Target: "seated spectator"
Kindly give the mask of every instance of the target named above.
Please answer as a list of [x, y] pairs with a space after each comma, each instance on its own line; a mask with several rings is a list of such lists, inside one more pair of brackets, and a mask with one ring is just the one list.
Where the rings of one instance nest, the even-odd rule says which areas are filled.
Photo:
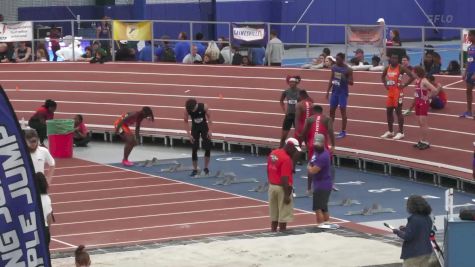
[[437, 74], [439, 74], [441, 69], [441, 59], [440, 55], [436, 52], [428, 50], [424, 56], [422, 66], [426, 72], [427, 76]]
[[450, 61], [446, 71], [442, 72], [442, 74], [449, 75], [461, 75], [461, 67], [458, 61], [454, 60]]
[[217, 45], [214, 41], [210, 41], [208, 44], [208, 46], [205, 53], [209, 55], [212, 64], [220, 64], [224, 63], [224, 58], [223, 58]]
[[197, 47], [198, 54], [202, 57], [204, 56], [206, 49], [206, 48], [202, 41], [204, 37], [202, 33], [201, 34], [200, 32], [195, 35], [195, 42], [192, 43]]
[[399, 30], [393, 28], [390, 32], [390, 39], [387, 41], [386, 46], [388, 47], [386, 51], [386, 55], [389, 59], [393, 54], [397, 54], [400, 59], [400, 61], [405, 54], [406, 56], [406, 50], [402, 48], [396, 48], [402, 46], [402, 42], [401, 42]]
[[59, 49], [56, 53], [57, 56], [62, 58], [65, 61], [81, 61], [82, 59], [83, 52], [80, 41], [76, 40], [75, 39], [74, 41], [72, 36], [65, 36], [63, 39], [66, 46]]
[[382, 71], [384, 70], [384, 66], [381, 65], [381, 61], [380, 57], [379, 57], [375, 55], [375, 56], [372, 57], [372, 63], [370, 69], [369, 67], [369, 71]]
[[85, 249], [85, 247], [84, 245], [80, 245], [75, 251], [75, 266], [78, 267], [90, 267], [91, 265], [91, 261], [90, 257], [88, 253]]
[[224, 59], [224, 64], [228, 64], [228, 65], [232, 63], [232, 59], [234, 56], [234, 52], [235, 50], [230, 47], [228, 43], [222, 43], [222, 45], [221, 54]]
[[322, 68], [326, 69], [330, 69], [336, 64], [336, 60], [335, 58], [331, 56], [328, 56], [325, 58], [324, 67]]
[[188, 64], [193, 64], [198, 62], [200, 63], [202, 62], [202, 58], [201, 57], [197, 52], [197, 47], [193, 45], [189, 54], [188, 54], [183, 58], [183, 62], [181, 63]]
[[47, 62], [48, 60], [49, 62], [49, 54], [46, 48], [46, 46], [44, 42], [39, 42], [36, 47], [36, 61], [46, 61], [44, 60], [45, 58]]
[[226, 38], [222, 36], [218, 38], [217, 41], [218, 49], [219, 47], [220, 51], [225, 47], [224, 44], [230, 45], [226, 43]]
[[232, 65], [240, 65], [242, 64], [242, 60], [243, 56], [242, 56], [240, 51], [239, 51], [235, 48], [233, 48], [234, 54], [233, 52]]
[[407, 69], [412, 71], [413, 70], [413, 66], [412, 68], [410, 61], [410, 58], [407, 54], [403, 56], [401, 62], [403, 67], [407, 68]]
[[73, 139], [74, 141], [74, 145], [78, 147], [87, 147], [87, 144], [90, 142], [91, 138], [89, 133], [83, 121], [83, 116], [81, 115], [76, 115], [74, 118], [74, 135]]
[[154, 48], [153, 46], [152, 48], [151, 41], [147, 41], [146, 40], [145, 45], [139, 53], [138, 57], [138, 61], [149, 62], [155, 62], [154, 57], [155, 53]]
[[322, 54], [320, 54], [318, 58], [314, 58], [310, 64], [305, 64], [301, 67], [304, 69], [320, 69], [324, 67], [324, 63], [326, 56], [323, 52]]
[[248, 56], [243, 56], [241, 62], [241, 66], [250, 66], [250, 61]]
[[0, 43], [0, 63], [8, 63], [13, 61], [13, 52], [9, 47], [7, 43]]
[[326, 49], [325, 47], [322, 51], [322, 54], [325, 54], [325, 58], [331, 55], [331, 53], [330, 49], [326, 47]]
[[55, 112], [57, 108], [57, 104], [54, 100], [48, 99], [47, 99], [44, 104], [35, 112], [29, 120], [28, 124], [30, 128], [35, 129], [40, 139], [40, 145], [44, 145], [44, 140], [45, 140], [47, 136], [46, 125], [46, 121], [49, 120], [54, 119], [54, 112]]
[[27, 46], [27, 42], [20, 42], [19, 41], [18, 46], [15, 50], [14, 56], [17, 63], [18, 62], [26, 62], [31, 61], [32, 55], [32, 51], [31, 47]]
[[255, 47], [250, 49], [251, 65], [260, 66], [264, 65], [265, 53], [265, 48], [263, 47]]
[[170, 45], [168, 39], [169, 41], [169, 36], [164, 35], [160, 38], [163, 40], [161, 46], [157, 48], [156, 53], [157, 58], [159, 62], [176, 62], [176, 58], [175, 51]]
[[82, 58], [81, 61], [91, 62], [90, 61], [92, 60], [93, 56], [93, 51], [92, 47], [88, 46], [85, 49], [85, 53], [80, 57]]
[[185, 57], [190, 51], [190, 42], [186, 40], [188, 39], [186, 32], [180, 32], [178, 36], [178, 40], [182, 40], [181, 41], [175, 44], [175, 52], [176, 62], [180, 62], [179, 63], [183, 62]]
[[206, 64], [212, 64], [210, 55], [206, 53], [205, 53], [203, 57], [203, 62], [201, 63]]
[[106, 62], [107, 54], [107, 52], [101, 48], [98, 48], [95, 52], [94, 56], [89, 62], [93, 64], [97, 63], [104, 64], [102, 63]]
[[99, 41], [94, 41], [92, 47], [93, 55], [95, 55], [97, 50], [101, 48], [101, 45]]
[[436, 52], [434, 52], [433, 55], [433, 64], [431, 69], [429, 73], [427, 73], [428, 76], [431, 75], [439, 74], [441, 71], [441, 66], [442, 62], [440, 54]]
[[365, 57], [364, 56], [364, 51], [361, 49], [356, 49], [358, 50], [354, 51], [354, 56], [350, 61], [350, 65], [353, 66], [366, 65], [370, 65], [366, 62], [364, 62]]
[[128, 41], [120, 41], [119, 49], [116, 52], [115, 60], [118, 61], [135, 61], [136, 52], [134, 48], [132, 48], [128, 47], [127, 42]]

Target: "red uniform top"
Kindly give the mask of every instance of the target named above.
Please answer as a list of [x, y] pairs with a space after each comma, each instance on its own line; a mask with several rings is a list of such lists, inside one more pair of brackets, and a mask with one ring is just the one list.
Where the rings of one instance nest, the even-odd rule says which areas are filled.
[[445, 104], [447, 103], [448, 97], [447, 99], [447, 94], [442, 90], [440, 91], [439, 91], [438, 95], [437, 95], [440, 100]]
[[305, 110], [306, 111], [299, 114], [300, 115], [297, 119], [298, 127], [297, 125], [298, 133], [296, 134], [300, 134], [304, 128], [306, 119], [310, 117], [312, 106], [313, 102], [309, 99], [305, 99], [307, 100], [303, 100], [303, 103]]
[[285, 176], [289, 177], [289, 185], [292, 186], [293, 184], [293, 162], [289, 155], [288, 155], [284, 149], [276, 149], [271, 152], [268, 158], [267, 168], [268, 176], [268, 180], [270, 184], [282, 185], [281, 176]]
[[422, 80], [423, 79], [419, 79], [416, 81], [415, 88], [415, 97], [416, 103], [421, 103], [428, 104], [429, 102], [429, 91], [431, 90], [425, 87], [421, 86]]
[[314, 118], [314, 122], [311, 124], [307, 137], [307, 144], [309, 148], [313, 148], [313, 144], [314, 138], [316, 134], [323, 134], [325, 137], [325, 147], [330, 150], [329, 145], [329, 138], [328, 129], [325, 123], [326, 116], [319, 114], [317, 114], [312, 116]]
[[33, 118], [43, 118], [46, 122], [46, 120], [50, 120], [54, 118], [54, 113], [50, 112], [46, 107], [41, 106], [41, 107], [37, 109], [37, 110], [33, 116]]

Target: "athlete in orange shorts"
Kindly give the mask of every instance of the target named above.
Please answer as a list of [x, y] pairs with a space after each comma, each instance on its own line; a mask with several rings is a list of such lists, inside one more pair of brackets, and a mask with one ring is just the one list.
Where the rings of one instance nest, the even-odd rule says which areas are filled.
[[[135, 112], [130, 112], [121, 116], [121, 117], [114, 122], [115, 133], [120, 135], [121, 139], [125, 142], [124, 152], [124, 156], [122, 162], [123, 166], [133, 166], [134, 164], [128, 160], [129, 155], [133, 149], [137, 144], [140, 136], [140, 129], [141, 123], [144, 119], [148, 118], [152, 121], [154, 120], [154, 116], [153, 112], [150, 107], [143, 107], [142, 110]], [[132, 132], [129, 127], [130, 126], [135, 125], [135, 136]]]
[[[390, 65], [384, 69], [382, 76], [382, 81], [384, 85], [388, 91], [388, 95], [386, 103], [387, 115], [388, 131], [380, 137], [383, 138], [391, 138], [394, 140], [399, 140], [404, 138], [404, 133], [403, 129], [404, 123], [404, 117], [402, 113], [402, 107], [404, 94], [402, 90], [415, 80], [415, 77], [411, 71], [399, 64], [399, 56], [394, 54], [393, 54], [389, 60]], [[393, 130], [394, 116], [394, 112], [395, 110], [398, 118], [399, 131], [395, 136]], [[402, 77], [404, 73], [408, 75], [409, 79], [406, 83], [402, 84]]]

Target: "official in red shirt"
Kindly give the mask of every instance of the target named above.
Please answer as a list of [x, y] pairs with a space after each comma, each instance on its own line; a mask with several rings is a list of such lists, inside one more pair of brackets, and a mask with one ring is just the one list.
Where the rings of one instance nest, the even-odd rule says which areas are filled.
[[286, 230], [287, 223], [293, 220], [293, 203], [292, 198], [293, 172], [294, 160], [297, 159], [298, 155], [301, 150], [298, 140], [294, 138], [290, 138], [286, 140], [283, 148], [276, 149], [271, 152], [268, 158], [267, 169], [269, 187], [268, 194], [270, 212], [271, 222], [271, 231], [276, 232], [278, 227], [281, 232]]
[[46, 121], [54, 118], [54, 112], [56, 111], [57, 105], [57, 103], [53, 100], [49, 99], [47, 100], [46, 100], [44, 105], [43, 105], [38, 109], [37, 110], [30, 119], [28, 123], [29, 127], [36, 130], [39, 136], [40, 140], [40, 145], [44, 145], [44, 139], [45, 141], [47, 135], [46, 126]]

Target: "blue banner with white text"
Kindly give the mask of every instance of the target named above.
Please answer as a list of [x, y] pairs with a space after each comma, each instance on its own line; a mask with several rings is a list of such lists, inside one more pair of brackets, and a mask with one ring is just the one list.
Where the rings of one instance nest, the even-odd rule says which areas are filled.
[[232, 46], [239, 47], [265, 47], [267, 42], [266, 29], [266, 24], [239, 24], [233, 23], [232, 26], [231, 38], [231, 42]]
[[34, 177], [34, 168], [19, 124], [16, 116], [5, 92], [0, 85], [0, 266], [38, 266], [51, 267], [50, 261], [44, 233], [45, 227], [40, 198], [37, 192]]

